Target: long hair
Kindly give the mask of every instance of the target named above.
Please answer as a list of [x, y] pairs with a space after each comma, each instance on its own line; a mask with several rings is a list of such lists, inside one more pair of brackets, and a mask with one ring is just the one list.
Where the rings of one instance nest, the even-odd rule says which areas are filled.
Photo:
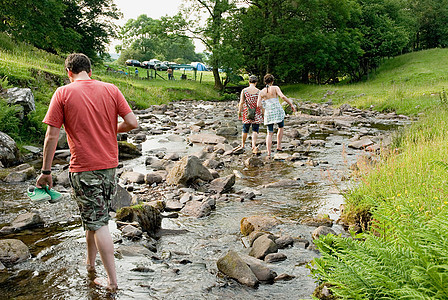
[[269, 83], [270, 84], [274, 82], [274, 76], [271, 74], [266, 74], [264, 77], [264, 82], [266, 86], [268, 92]]

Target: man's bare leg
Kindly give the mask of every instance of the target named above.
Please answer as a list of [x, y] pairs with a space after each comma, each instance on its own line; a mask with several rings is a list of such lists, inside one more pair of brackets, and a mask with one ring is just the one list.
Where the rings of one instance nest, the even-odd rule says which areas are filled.
[[[94, 238], [96, 246], [100, 254], [101, 259], [105, 268], [108, 278], [108, 282], [107, 286], [105, 286], [108, 290], [113, 291], [117, 290], [117, 280], [115, 264], [114, 257], [114, 247], [113, 243], [112, 238], [109, 231], [108, 226], [103, 226], [94, 232]], [[97, 278], [94, 282], [100, 285], [103, 285], [101, 279]]]
[[96, 246], [94, 235], [96, 233], [93, 231], [87, 230], [86, 232], [87, 252], [87, 256], [86, 260], [87, 270], [89, 272], [95, 272], [95, 265], [96, 257], [98, 250]]

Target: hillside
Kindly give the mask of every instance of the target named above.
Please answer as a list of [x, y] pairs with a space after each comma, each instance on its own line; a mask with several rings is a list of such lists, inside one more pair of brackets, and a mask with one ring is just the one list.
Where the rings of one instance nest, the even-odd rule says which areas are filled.
[[[333, 103], [338, 105], [345, 103], [362, 108], [368, 108], [372, 106], [377, 110], [384, 111], [394, 111], [398, 113], [411, 115], [416, 114], [440, 103], [439, 94], [448, 88], [448, 49], [432, 49], [423, 51], [410, 53], [386, 60], [377, 70], [372, 73], [369, 80], [360, 83], [317, 86], [313, 85], [291, 85], [284, 88], [285, 95], [307, 101], [325, 102], [332, 98]], [[336, 92], [325, 97], [328, 91]]]
[[[41, 122], [44, 116], [53, 92], [61, 85], [68, 83], [68, 79], [64, 67], [64, 58], [48, 53], [25, 44], [14, 43], [6, 36], [0, 33], [0, 86], [2, 90], [12, 87], [26, 87], [31, 88], [35, 96], [36, 112], [31, 114], [22, 124], [15, 116], [14, 108], [9, 108], [4, 101], [0, 101], [0, 130], [10, 134], [19, 144], [26, 143], [41, 143], [44, 137], [45, 127]], [[133, 108], [143, 109], [155, 104], [161, 104], [184, 99], [194, 99], [211, 100], [222, 99], [218, 92], [213, 89], [213, 82], [204, 80], [202, 82], [191, 80], [184, 80], [168, 81], [158, 78], [149, 80], [107, 71], [106, 66], [97, 65], [93, 66], [93, 79], [110, 82], [118, 86]], [[140, 69], [142, 78], [147, 74], [145, 69]], [[191, 72], [187, 78], [192, 79]]]

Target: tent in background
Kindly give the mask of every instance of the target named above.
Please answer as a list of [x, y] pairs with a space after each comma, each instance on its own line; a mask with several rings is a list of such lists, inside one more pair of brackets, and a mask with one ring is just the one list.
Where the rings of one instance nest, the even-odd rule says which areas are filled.
[[207, 71], [207, 69], [205, 65], [203, 63], [199, 62], [193, 62], [189, 65], [191, 65], [198, 71]]

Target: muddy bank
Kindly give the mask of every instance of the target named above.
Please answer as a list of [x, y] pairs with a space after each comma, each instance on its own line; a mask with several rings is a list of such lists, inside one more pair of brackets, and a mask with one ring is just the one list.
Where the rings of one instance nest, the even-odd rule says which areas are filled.
[[[140, 129], [119, 138], [137, 146], [142, 155], [132, 159], [122, 160], [119, 172], [123, 190], [129, 193], [129, 203], [149, 203], [162, 209], [161, 231], [153, 236], [145, 235], [139, 240], [126, 239], [113, 221], [109, 224], [115, 240], [120, 291], [117, 298], [138, 299], [144, 297], [158, 299], [178, 298], [189, 299], [221, 299], [226, 296], [235, 299], [273, 298], [277, 299], [310, 298], [315, 286], [305, 265], [319, 254], [313, 250], [311, 233], [317, 228], [303, 220], [327, 213], [332, 220], [338, 219], [339, 205], [344, 201], [338, 191], [349, 184], [351, 168], [359, 161], [374, 159], [376, 151], [390, 143], [390, 131], [409, 122], [407, 117], [359, 110], [346, 105], [336, 108], [328, 104], [298, 103], [298, 113], [285, 119], [284, 151], [276, 154], [272, 161], [264, 162], [265, 150], [264, 141], [266, 128], [262, 125], [258, 143], [262, 152], [255, 167], [248, 138], [246, 151], [237, 155], [231, 150], [239, 143], [242, 127], [237, 118], [237, 102], [214, 103], [197, 101], [192, 101], [152, 107], [136, 113], [140, 123]], [[2, 235], [2, 239], [13, 238], [22, 240], [30, 249], [31, 259], [8, 268], [1, 275], [1, 291], [6, 297], [41, 298], [103, 298], [102, 292], [91, 286], [83, 265], [85, 245], [76, 207], [69, 197], [69, 190], [65, 178], [67, 154], [61, 151], [55, 173], [58, 178], [57, 189], [65, 193], [65, 200], [55, 204], [33, 204], [23, 195], [26, 187], [32, 180], [14, 184], [2, 183], [0, 187], [0, 224], [9, 227], [17, 216], [24, 213], [36, 212], [43, 218], [44, 226]], [[278, 251], [286, 256], [285, 260], [267, 264], [275, 273], [291, 275], [290, 279], [259, 285], [258, 289], [250, 288], [224, 276], [219, 272], [216, 263], [231, 250], [241, 255], [248, 254], [250, 249], [240, 227], [241, 219], [257, 215], [273, 217], [280, 223], [269, 230], [273, 235], [292, 237], [294, 244]], [[213, 177], [193, 177], [180, 185], [168, 184], [169, 173], [183, 157], [194, 155]], [[222, 179], [233, 175], [235, 182], [224, 190], [225, 185], [211, 186], [212, 178], [218, 176]], [[332, 222], [326, 223], [337, 233], [343, 232], [342, 228]], [[200, 204], [198, 208], [184, 209], [192, 203]], [[39, 159], [28, 162], [38, 168]], [[204, 210], [202, 203], [211, 207]]]

